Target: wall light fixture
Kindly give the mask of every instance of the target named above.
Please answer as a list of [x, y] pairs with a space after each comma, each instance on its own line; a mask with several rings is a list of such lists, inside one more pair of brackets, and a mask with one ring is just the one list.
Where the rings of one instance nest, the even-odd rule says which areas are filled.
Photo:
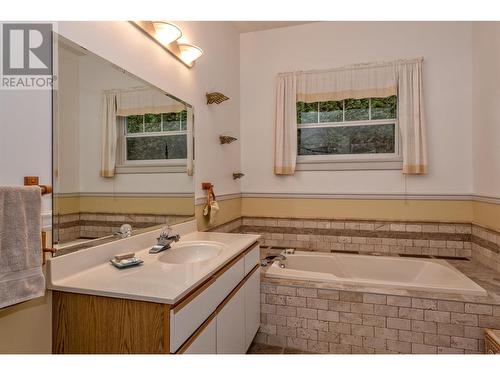
[[133, 21], [132, 24], [136, 26], [148, 36], [179, 60], [185, 65], [190, 68], [194, 66], [196, 60], [203, 55], [203, 50], [195, 45], [179, 41], [182, 35], [182, 30], [177, 26], [169, 22], [161, 21]]

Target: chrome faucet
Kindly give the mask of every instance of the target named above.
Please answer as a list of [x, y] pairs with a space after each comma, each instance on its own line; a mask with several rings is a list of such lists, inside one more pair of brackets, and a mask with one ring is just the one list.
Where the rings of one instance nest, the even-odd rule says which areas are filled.
[[178, 242], [180, 239], [180, 234], [170, 235], [171, 229], [170, 227], [166, 227], [161, 233], [159, 237], [157, 239], [158, 243], [152, 247], [149, 251], [150, 254], [156, 254], [165, 250], [167, 250], [171, 248], [171, 244], [174, 242]]
[[281, 254], [274, 258], [274, 260], [278, 260], [278, 266], [281, 268], [285, 268], [285, 263], [284, 263], [287, 259], [287, 257], [285, 255]]
[[121, 238], [121, 239], [131, 237], [132, 233], [132, 226], [129, 224], [122, 224], [119, 230], [112, 235], [115, 235]]

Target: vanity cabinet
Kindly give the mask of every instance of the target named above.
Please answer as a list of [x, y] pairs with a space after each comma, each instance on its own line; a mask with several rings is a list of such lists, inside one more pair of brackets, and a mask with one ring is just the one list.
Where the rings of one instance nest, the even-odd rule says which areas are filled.
[[203, 354], [226, 353], [245, 353], [257, 332], [260, 322], [260, 292], [259, 245], [255, 243], [226, 264], [197, 288], [174, 305], [57, 291], [53, 292], [53, 353], [154, 353]]
[[[217, 308], [215, 311], [199, 329], [185, 342], [177, 352], [179, 354], [200, 353], [199, 349], [208, 354], [212, 353], [214, 342], [215, 344], [215, 353], [220, 354], [242, 354], [246, 352], [251, 344], [260, 324], [260, 278], [259, 265], [255, 266]], [[213, 328], [215, 331], [208, 331]]]
[[213, 312], [217, 307], [225, 299], [244, 277], [244, 257], [224, 267], [223, 272], [209, 279], [203, 286], [190, 296], [171, 310], [170, 319], [170, 340], [171, 352], [176, 352], [180, 347]]

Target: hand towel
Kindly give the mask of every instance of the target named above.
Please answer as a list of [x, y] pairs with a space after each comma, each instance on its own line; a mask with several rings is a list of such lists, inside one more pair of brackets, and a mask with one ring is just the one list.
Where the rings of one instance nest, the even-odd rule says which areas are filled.
[[38, 297], [43, 296], [45, 291], [45, 279], [42, 272], [41, 241], [41, 192], [39, 186], [19, 187], [7, 187], [0, 186], [0, 308], [8, 306]]
[[209, 217], [209, 223], [212, 224], [216, 221], [215, 220], [216, 215], [220, 208], [215, 196], [213, 189], [214, 188], [210, 188], [207, 192], [207, 201], [204, 207], [203, 211], [203, 215]]

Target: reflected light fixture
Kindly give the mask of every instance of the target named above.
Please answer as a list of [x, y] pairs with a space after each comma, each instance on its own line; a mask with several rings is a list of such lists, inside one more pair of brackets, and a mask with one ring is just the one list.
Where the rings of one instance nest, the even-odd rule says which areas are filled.
[[191, 64], [196, 60], [203, 54], [203, 50], [200, 48], [194, 45], [185, 43], [178, 43], [178, 45], [180, 53], [180, 57], [187, 65]]
[[194, 66], [195, 62], [203, 53], [202, 49], [192, 44], [187, 43], [181, 38], [183, 34], [181, 29], [177, 26], [169, 22], [161, 21], [131, 21], [131, 23], [139, 29], [185, 65], [190, 68]]
[[153, 26], [155, 31], [155, 37], [162, 45], [167, 45], [176, 41], [182, 36], [182, 32], [180, 28], [173, 24], [168, 22], [156, 21], [158, 22], [153, 22]]

